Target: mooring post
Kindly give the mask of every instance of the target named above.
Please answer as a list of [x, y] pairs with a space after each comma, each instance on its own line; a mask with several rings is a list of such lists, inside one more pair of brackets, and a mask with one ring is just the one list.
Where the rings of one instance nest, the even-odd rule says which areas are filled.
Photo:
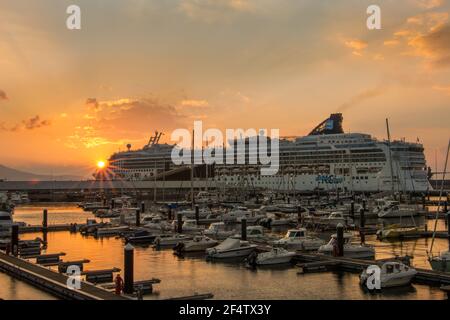
[[353, 200], [351, 202], [350, 212], [350, 216], [353, 220], [355, 216], [355, 211], [354, 213], [355, 208], [355, 204]]
[[17, 224], [13, 224], [11, 228], [11, 251], [14, 256], [18, 256], [18, 252], [19, 236], [19, 227]]
[[344, 227], [340, 222], [337, 226], [337, 247], [338, 249], [337, 256], [340, 257], [344, 256]]
[[446, 215], [447, 227], [447, 232], [448, 242], [449, 252], [450, 250], [450, 213], [447, 213]]
[[180, 235], [182, 232], [182, 215], [183, 214], [179, 213], [177, 215], [177, 231]]
[[135, 223], [137, 227], [139, 227], [141, 223], [141, 213], [140, 209], [136, 209], [136, 223]]
[[365, 211], [363, 207], [360, 211], [360, 225], [359, 229], [360, 233], [361, 243], [364, 244], [365, 242]]
[[247, 221], [244, 217], [241, 221], [241, 238], [244, 242], [245, 241], [247, 240]]
[[48, 210], [46, 209], [43, 210], [43, 215], [42, 226], [44, 231], [46, 231], [48, 227]]
[[302, 209], [299, 205], [297, 208], [298, 224], [302, 226], [303, 225], [302, 220], [302, 214], [301, 209]]
[[145, 212], [145, 203], [143, 200], [141, 203], [141, 213], [144, 214]]
[[129, 243], [125, 246], [124, 251], [124, 293], [128, 294], [132, 294], [134, 290], [134, 247]]
[[199, 206], [197, 205], [195, 205], [195, 219], [198, 226], [199, 224]]

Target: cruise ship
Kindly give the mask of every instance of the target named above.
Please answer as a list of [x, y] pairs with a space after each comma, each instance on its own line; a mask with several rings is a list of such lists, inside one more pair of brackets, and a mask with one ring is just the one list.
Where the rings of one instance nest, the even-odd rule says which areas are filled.
[[[281, 191], [298, 190], [296, 191], [334, 190], [339, 189], [344, 191], [365, 192], [391, 191], [398, 192], [424, 192], [431, 189], [424, 153], [423, 145], [417, 142], [377, 140], [369, 134], [359, 133], [345, 133], [342, 126], [343, 118], [341, 113], [332, 115], [317, 126], [306, 136], [288, 139], [281, 137], [279, 143], [280, 153], [279, 157], [280, 167], [277, 175], [265, 176], [260, 174], [260, 165], [240, 164], [216, 164], [208, 178], [221, 185], [250, 187], [267, 190]], [[171, 159], [171, 152], [175, 145], [159, 143], [162, 133], [156, 133], [145, 147], [139, 150], [131, 150], [130, 144], [127, 151], [114, 154], [110, 157], [108, 171], [113, 179], [136, 180], [153, 180], [159, 173], [176, 168]]]

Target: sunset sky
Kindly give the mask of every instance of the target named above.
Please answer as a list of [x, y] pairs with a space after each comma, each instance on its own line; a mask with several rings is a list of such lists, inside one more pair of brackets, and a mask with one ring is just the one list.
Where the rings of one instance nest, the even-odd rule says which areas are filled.
[[[434, 168], [436, 151], [441, 169], [450, 131], [450, 0], [99, 0], [14, 0], [0, 0], [0, 164], [40, 173], [87, 174], [99, 159], [104, 159], [130, 142], [134, 148], [142, 147], [155, 130], [166, 132], [164, 139], [168, 142], [172, 129], [192, 127], [194, 120], [204, 120], [204, 127], [231, 128], [279, 128], [282, 136], [304, 135], [332, 112], [343, 112], [345, 131], [369, 133], [380, 139], [386, 138], [385, 118], [390, 118], [392, 137], [424, 142], [428, 164]], [[82, 12], [82, 31], [66, 29], [66, 8], [72, 4], [80, 5]], [[366, 8], [377, 3], [382, 9], [382, 30], [368, 30], [366, 26]]]

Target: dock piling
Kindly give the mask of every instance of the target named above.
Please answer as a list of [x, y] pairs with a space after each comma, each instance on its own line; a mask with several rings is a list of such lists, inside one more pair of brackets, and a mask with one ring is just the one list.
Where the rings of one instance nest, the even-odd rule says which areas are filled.
[[199, 223], [199, 206], [197, 205], [195, 205], [195, 219], [198, 226]]
[[137, 227], [140, 227], [141, 221], [141, 213], [140, 209], [136, 209], [136, 223], [135, 223]]
[[134, 247], [129, 243], [125, 246], [124, 251], [124, 293], [128, 294], [132, 294], [134, 290]]
[[337, 226], [337, 243], [338, 249], [337, 256], [340, 257], [344, 256], [344, 227], [340, 222]]
[[180, 235], [182, 232], [182, 215], [183, 214], [179, 213], [177, 215], [177, 231]]
[[365, 242], [365, 211], [364, 206], [360, 211], [360, 224], [359, 229], [360, 233], [361, 243], [364, 244]]
[[18, 256], [18, 252], [19, 236], [19, 226], [15, 224], [13, 224], [11, 230], [11, 251], [14, 256]]
[[350, 216], [353, 220], [355, 216], [354, 213], [355, 213], [354, 211], [355, 209], [354, 202], [352, 199], [351, 203], [350, 212]]
[[46, 231], [48, 227], [48, 210], [46, 209], [43, 210], [43, 215], [42, 226], [44, 231]]
[[243, 241], [246, 241], [247, 239], [247, 221], [244, 217], [241, 221], [241, 237]]

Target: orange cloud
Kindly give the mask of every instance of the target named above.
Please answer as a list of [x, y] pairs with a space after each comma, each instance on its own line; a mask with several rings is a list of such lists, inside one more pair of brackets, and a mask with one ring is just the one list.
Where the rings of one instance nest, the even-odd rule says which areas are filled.
[[353, 54], [357, 56], [362, 56], [362, 51], [368, 47], [368, 43], [362, 40], [356, 39], [350, 39], [352, 40], [348, 40], [344, 41], [345, 46], [353, 50], [352, 53]]
[[208, 107], [209, 105], [208, 101], [204, 100], [185, 100], [181, 101], [181, 103], [182, 106], [191, 107]]
[[431, 9], [439, 7], [443, 5], [444, 4], [444, 0], [415, 0], [416, 5], [422, 8], [427, 9]]

